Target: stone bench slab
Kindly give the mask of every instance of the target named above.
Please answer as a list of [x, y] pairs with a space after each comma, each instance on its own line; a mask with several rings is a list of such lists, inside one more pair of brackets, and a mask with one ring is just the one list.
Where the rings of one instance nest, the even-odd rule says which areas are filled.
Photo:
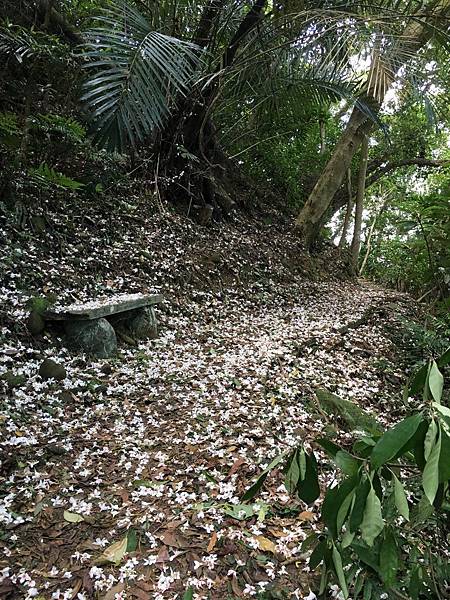
[[163, 301], [163, 296], [159, 294], [124, 294], [101, 300], [84, 303], [74, 303], [71, 305], [55, 307], [44, 314], [45, 318], [51, 320], [92, 320], [110, 316], [140, 308], [154, 305]]

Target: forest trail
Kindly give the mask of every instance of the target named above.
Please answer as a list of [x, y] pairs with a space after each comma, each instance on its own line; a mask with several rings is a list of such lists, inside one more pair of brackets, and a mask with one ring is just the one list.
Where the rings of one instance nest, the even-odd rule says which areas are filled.
[[[266, 590], [299, 598], [308, 597], [310, 576], [300, 544], [316, 526], [320, 502], [311, 507], [289, 498], [282, 484], [282, 473], [273, 473], [250, 508], [236, 507], [255, 476], [279, 453], [333, 429], [336, 419], [328, 419], [314, 402], [314, 390], [321, 386], [369, 409], [383, 422], [396, 420], [404, 409], [399, 392], [403, 374], [398, 364], [398, 350], [394, 339], [402, 318], [412, 311], [407, 297], [365, 283], [293, 281], [284, 288], [269, 281], [249, 293], [238, 289], [216, 294], [200, 291], [181, 303], [169, 298], [160, 310], [161, 338], [124, 351], [120, 359], [86, 364], [82, 359], [66, 355], [67, 378], [61, 383], [39, 380], [36, 359], [29, 359], [23, 370], [30, 375], [26, 390], [14, 389], [9, 410], [4, 412], [8, 426], [4, 446], [18, 460], [7, 476], [8, 494], [3, 500], [1, 518], [15, 534], [3, 543], [1, 594], [12, 593], [12, 597], [89, 598], [95, 592], [102, 598], [180, 598], [192, 586], [195, 598], [248, 598]], [[384, 308], [383, 319], [375, 317], [342, 335], [335, 330], [365, 315], [370, 307]]]

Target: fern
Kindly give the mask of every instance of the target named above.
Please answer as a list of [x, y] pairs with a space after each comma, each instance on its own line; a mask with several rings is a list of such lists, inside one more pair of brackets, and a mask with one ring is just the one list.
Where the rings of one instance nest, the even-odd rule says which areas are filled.
[[16, 135], [20, 133], [20, 128], [18, 123], [18, 119], [17, 115], [11, 112], [0, 112], [0, 136], [11, 136]]
[[64, 189], [76, 190], [84, 187], [84, 184], [73, 179], [61, 173], [56, 172], [52, 167], [49, 167], [45, 162], [37, 168], [33, 168], [28, 171], [32, 179], [38, 184], [46, 188], [53, 186]]
[[82, 141], [86, 135], [86, 130], [79, 122], [72, 118], [54, 114], [39, 114], [34, 121], [34, 127], [47, 133], [57, 133], [62, 135], [65, 137], [74, 141]]

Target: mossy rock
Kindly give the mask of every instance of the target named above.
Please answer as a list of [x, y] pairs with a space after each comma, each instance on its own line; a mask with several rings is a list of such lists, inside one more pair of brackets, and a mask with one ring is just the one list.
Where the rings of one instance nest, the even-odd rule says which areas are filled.
[[348, 426], [350, 430], [361, 430], [371, 434], [383, 431], [382, 430], [376, 419], [369, 413], [365, 411], [353, 402], [344, 399], [324, 389], [316, 389], [316, 395], [319, 403], [322, 409], [328, 414], [334, 415], [342, 419]]
[[39, 374], [44, 380], [53, 379], [57, 381], [61, 381], [65, 379], [67, 375], [65, 367], [51, 359], [45, 359], [40, 366], [39, 370]]
[[108, 321], [104, 318], [89, 320], [81, 320], [67, 321], [65, 325], [65, 329], [69, 346], [75, 350], [80, 350], [91, 356], [98, 358], [108, 358], [117, 354], [117, 341], [114, 329]]
[[45, 322], [41, 314], [35, 311], [31, 311], [29, 315], [27, 322], [27, 327], [32, 335], [38, 335], [44, 332], [45, 326]]

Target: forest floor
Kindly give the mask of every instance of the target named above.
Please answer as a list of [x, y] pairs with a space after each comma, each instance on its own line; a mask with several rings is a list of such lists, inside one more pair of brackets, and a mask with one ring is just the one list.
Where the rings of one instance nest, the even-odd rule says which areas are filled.
[[[408, 343], [404, 320], [414, 318], [415, 306], [406, 296], [363, 282], [337, 278], [342, 269], [336, 252], [331, 269], [323, 270], [330, 256], [313, 261], [301, 254], [281, 226], [236, 222], [204, 229], [173, 216], [134, 223], [133, 230], [121, 223], [79, 222], [75, 231], [62, 228], [56, 215], [43, 233], [26, 233], [5, 225], [1, 232], [9, 242], [2, 260], [8, 276], [1, 292], [3, 303], [0, 374], [16, 376], [1, 398], [2, 472], [0, 510], [0, 598], [79, 599], [180, 599], [191, 587], [194, 598], [309, 598], [313, 579], [300, 543], [319, 526], [320, 500], [310, 507], [287, 496], [281, 471], [274, 471], [248, 509], [239, 500], [257, 475], [275, 456], [301, 443], [309, 445], [324, 431], [346, 444], [352, 438], [344, 421], [325, 413], [317, 404], [315, 391], [322, 387], [360, 405], [387, 426], [406, 413], [400, 390], [405, 380], [404, 348]], [[54, 331], [34, 338], [24, 329], [30, 295], [52, 295], [69, 300], [144, 290], [163, 292], [166, 301], [158, 308], [160, 338], [121, 348], [118, 358], [96, 361], [69, 353]], [[67, 369], [64, 381], [42, 380], [37, 371], [44, 357], [52, 357]], [[337, 474], [327, 461], [320, 475], [328, 485]], [[349, 323], [356, 325], [346, 331], [338, 330]]]

